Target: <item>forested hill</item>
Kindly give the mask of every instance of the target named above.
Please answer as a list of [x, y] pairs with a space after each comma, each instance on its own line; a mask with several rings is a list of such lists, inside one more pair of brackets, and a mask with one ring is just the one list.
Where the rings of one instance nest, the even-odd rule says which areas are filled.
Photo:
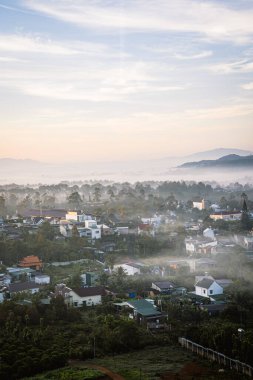
[[212, 168], [217, 167], [224, 168], [228, 167], [229, 168], [233, 167], [236, 168], [247, 168], [252, 167], [253, 169], [253, 155], [245, 156], [240, 156], [235, 154], [231, 154], [222, 157], [216, 160], [203, 160], [195, 162], [188, 162], [183, 164], [178, 167], [181, 168]]

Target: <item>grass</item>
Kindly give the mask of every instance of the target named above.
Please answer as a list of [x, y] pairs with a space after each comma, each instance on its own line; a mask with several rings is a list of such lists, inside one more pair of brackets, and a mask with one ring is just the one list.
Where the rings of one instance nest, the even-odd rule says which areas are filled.
[[121, 375], [126, 380], [156, 380], [178, 378], [176, 377], [161, 377], [167, 374], [179, 374], [178, 379], [183, 380], [183, 379], [222, 380], [248, 380], [248, 377], [230, 371], [226, 369], [223, 373], [219, 373], [219, 365], [200, 358], [186, 351], [182, 348], [178, 346], [169, 346], [157, 347], [159, 346], [150, 348], [125, 354], [111, 356], [80, 362], [75, 362], [73, 366], [51, 371], [35, 376], [24, 379], [22, 380], [45, 380], [49, 379], [56, 380], [89, 380], [102, 379], [103, 375], [100, 371], [86, 367], [87, 363], [105, 367]]
[[38, 375], [23, 379], [24, 380], [78, 380], [90, 380], [101, 379], [103, 375], [100, 371], [93, 369], [77, 368], [73, 368], [67, 367], [65, 368], [51, 371]]
[[101, 358], [96, 358], [89, 362], [100, 365], [109, 368], [113, 371], [118, 373], [123, 376], [127, 380], [156, 380], [161, 379], [161, 375], [169, 372], [178, 373], [183, 369], [185, 365], [192, 363], [201, 368], [203, 375], [201, 376], [194, 375], [190, 378], [194, 379], [199, 378], [207, 380], [216, 380], [220, 379], [225, 380], [240, 380], [245, 378], [240, 374], [233, 374], [227, 370], [221, 375], [218, 371], [219, 368], [217, 364], [211, 363], [192, 354], [177, 346], [167, 346], [165, 347], [155, 347], [130, 353]]

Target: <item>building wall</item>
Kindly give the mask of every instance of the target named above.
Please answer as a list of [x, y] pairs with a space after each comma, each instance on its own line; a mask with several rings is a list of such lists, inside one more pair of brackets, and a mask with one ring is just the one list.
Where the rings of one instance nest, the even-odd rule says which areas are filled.
[[210, 289], [205, 289], [201, 287], [195, 286], [196, 295], [201, 295], [199, 296], [207, 297], [220, 294], [223, 294], [223, 288], [215, 282], [208, 288]]
[[82, 307], [84, 304], [85, 301], [87, 307], [88, 306], [89, 306], [101, 304], [101, 295], [99, 295], [83, 297], [78, 296], [75, 292], [71, 291], [69, 292], [70, 300], [70, 306], [78, 307]]
[[122, 267], [126, 273], [127, 275], [131, 275], [140, 274], [140, 269], [138, 268], [136, 268], [126, 264], [120, 264], [122, 265], [118, 265], [114, 266], [114, 270], [116, 267], [116, 269], [120, 267]]
[[50, 277], [45, 275], [41, 276], [35, 276], [34, 280], [36, 284], [50, 284]]
[[241, 218], [241, 213], [233, 214], [225, 214], [219, 213], [221, 214], [212, 214], [211, 213], [210, 218], [216, 221], [217, 220], [232, 221], [236, 220], [240, 220]]
[[193, 208], [197, 208], [197, 209], [201, 210], [205, 209], [205, 203], [203, 199], [201, 202], [194, 202], [193, 200]]

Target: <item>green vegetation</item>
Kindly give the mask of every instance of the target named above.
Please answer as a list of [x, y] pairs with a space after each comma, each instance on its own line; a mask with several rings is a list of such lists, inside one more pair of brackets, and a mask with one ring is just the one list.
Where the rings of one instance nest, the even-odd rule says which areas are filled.
[[22, 379], [25, 380], [49, 380], [47, 379], [54, 380], [91, 380], [102, 379], [103, 375], [100, 371], [94, 369], [86, 368], [88, 369], [80, 368], [73, 368], [68, 367], [61, 369], [47, 372], [43, 374]]

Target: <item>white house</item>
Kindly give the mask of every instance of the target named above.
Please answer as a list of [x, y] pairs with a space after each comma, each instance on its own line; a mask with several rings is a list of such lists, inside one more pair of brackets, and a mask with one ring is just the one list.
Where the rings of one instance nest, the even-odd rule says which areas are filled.
[[222, 294], [223, 294], [223, 288], [212, 278], [208, 277], [204, 277], [204, 278], [197, 282], [195, 286], [195, 294], [203, 297], [211, 297], [215, 295]]
[[85, 220], [84, 224], [85, 226], [85, 228], [89, 229], [91, 233], [91, 237], [93, 240], [96, 239], [101, 239], [101, 226], [98, 226], [96, 220], [92, 219], [90, 220]]
[[105, 294], [105, 292], [104, 288], [100, 287], [82, 287], [80, 288], [75, 288], [70, 290], [66, 299], [69, 306], [77, 307], [98, 305], [102, 303], [102, 298]]
[[31, 281], [30, 282], [18, 283], [11, 283], [9, 286], [9, 292], [11, 296], [16, 293], [27, 292], [34, 294], [38, 292], [41, 288], [41, 285]]
[[124, 264], [114, 265], [113, 269], [114, 271], [118, 269], [116, 268], [122, 267], [122, 268], [126, 273], [128, 275], [133, 275], [140, 274], [141, 272], [141, 268], [145, 265], [138, 263], [126, 263]]
[[241, 215], [242, 215], [241, 211], [217, 211], [219, 212], [214, 212], [210, 214], [210, 218], [214, 220], [214, 221], [218, 220], [231, 221], [236, 221], [241, 219]]
[[153, 225], [156, 229], [157, 228], [161, 225], [162, 219], [161, 215], [156, 215], [156, 213], [153, 217], [149, 218], [141, 218], [142, 223], [145, 224]]
[[50, 276], [46, 275], [35, 275], [34, 280], [35, 283], [38, 284], [44, 285], [49, 284], [50, 284]]
[[115, 228], [115, 233], [118, 235], [128, 235], [129, 233], [129, 227], [127, 226], [120, 226]]
[[94, 217], [89, 214], [86, 214], [81, 211], [68, 211], [65, 217], [67, 219], [65, 220], [70, 220], [78, 222], [85, 222], [87, 220], [94, 220]]
[[196, 208], [200, 210], [204, 210], [206, 208], [205, 201], [203, 198], [197, 197], [194, 199], [193, 200], [193, 208]]
[[191, 238], [186, 238], [185, 240], [185, 244], [186, 252], [191, 255], [196, 254], [204, 254], [215, 253], [217, 245], [217, 241], [216, 240], [212, 240], [209, 238], [202, 237], [202, 238], [193, 239]]
[[73, 220], [61, 220], [60, 225], [60, 232], [63, 236], [67, 237], [71, 237], [72, 235], [72, 231], [74, 224], [76, 227], [80, 237], [85, 237], [93, 239], [100, 239], [101, 237], [101, 226], [98, 226], [96, 220], [92, 219], [88, 219], [81, 223], [77, 222]]

